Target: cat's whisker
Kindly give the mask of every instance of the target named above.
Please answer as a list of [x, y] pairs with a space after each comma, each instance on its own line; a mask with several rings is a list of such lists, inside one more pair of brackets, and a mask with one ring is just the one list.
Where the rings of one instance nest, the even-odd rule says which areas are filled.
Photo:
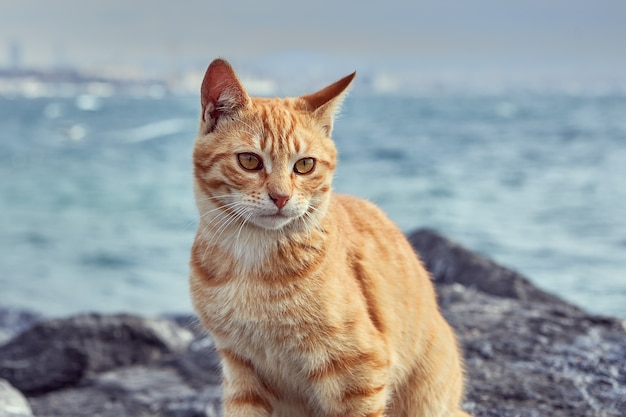
[[[207, 223], [207, 227], [213, 231], [212, 235], [212, 240], [219, 237], [223, 231], [228, 225], [237, 220], [237, 216], [230, 213], [222, 212], [215, 216], [212, 221]], [[238, 206], [234, 206], [235, 214]]]
[[202, 218], [207, 217], [210, 215], [215, 212], [221, 212], [228, 211], [224, 209], [228, 209], [233, 208], [242, 203], [237, 201], [238, 202], [233, 202], [225, 204], [222, 205], [214, 208], [200, 215], [200, 219], [204, 219]]
[[203, 194], [197, 196], [196, 198], [198, 202], [212, 202], [216, 201], [220, 202], [224, 200], [232, 199], [235, 196], [232, 193], [228, 194], [212, 195], [210, 196], [205, 193], [201, 193]]
[[309, 213], [306, 210], [302, 215], [297, 218], [297, 222], [300, 224], [299, 229], [301, 228], [303, 231], [305, 235], [305, 239], [309, 240], [312, 236], [312, 231], [311, 233], [309, 222], [311, 221]]
[[241, 233], [243, 229], [253, 214], [252, 210], [250, 210], [246, 217], [242, 219], [241, 223], [238, 229], [236, 237], [236, 241], [238, 242], [240, 241]]
[[[232, 194], [225, 194], [223, 195], [211, 197], [204, 195], [197, 196], [198, 202], [202, 203], [209, 202], [211, 205], [216, 203], [211, 200], [219, 201], [227, 198], [232, 197]], [[210, 214], [223, 208], [228, 207], [233, 204], [237, 204], [235, 202], [231, 202], [220, 205], [222, 206], [217, 206], [213, 209], [200, 213], [199, 219], [201, 220], [206, 217], [210, 215]], [[198, 220], [188, 220], [183, 227], [184, 230], [187, 230], [193, 227], [198, 227]]]
[[[201, 220], [200, 224], [202, 227], [202, 232], [205, 233], [210, 230], [214, 230], [216, 225], [218, 226], [229, 217], [228, 213], [221, 210], [216, 210], [216, 212], [212, 213], [207, 213], [203, 216], [201, 216]], [[209, 214], [213, 214], [210, 217]]]
[[305, 210], [304, 216], [307, 220], [307, 224], [310, 225], [315, 226], [316, 228], [320, 226], [319, 219], [321, 214], [323, 214], [321, 210], [312, 205], [310, 205], [306, 211]]
[[[244, 204], [238, 200], [213, 209], [201, 215], [202, 234], [206, 234], [211, 231], [211, 237], [207, 243], [207, 247], [212, 247], [229, 225], [237, 219], [237, 213]], [[231, 209], [232, 213], [223, 210], [225, 208]], [[212, 217], [207, 221], [206, 218], [210, 216]]]
[[[213, 228], [213, 232], [210, 239], [207, 243], [205, 252], [203, 256], [203, 260], [204, 260], [209, 249], [212, 249], [217, 243], [221, 237], [223, 233], [227, 230], [230, 225], [238, 219], [236, 216], [228, 215], [225, 213], [221, 213], [221, 216], [218, 217], [219, 220], [217, 221], [216, 228]], [[208, 225], [206, 227], [212, 228], [212, 226]]]
[[254, 215], [254, 211], [250, 208], [247, 212], [243, 213], [242, 214], [242, 218], [241, 225], [239, 226], [235, 241], [235, 244], [239, 252], [242, 248], [242, 246], [246, 246], [248, 242], [242, 242], [241, 237], [241, 235], [242, 231], [249, 221], [252, 216]]

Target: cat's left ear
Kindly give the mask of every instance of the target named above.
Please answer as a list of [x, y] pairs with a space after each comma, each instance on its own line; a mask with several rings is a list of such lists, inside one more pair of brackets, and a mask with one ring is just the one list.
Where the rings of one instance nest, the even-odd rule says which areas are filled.
[[207, 133], [212, 131], [217, 124], [220, 117], [224, 115], [230, 115], [250, 105], [251, 101], [249, 97], [230, 64], [225, 60], [220, 58], [213, 61], [207, 69], [202, 83], [201, 90], [202, 121], [206, 126]]
[[312, 112], [320, 123], [323, 130], [327, 136], [330, 136], [333, 126], [334, 118], [340, 107], [346, 94], [348, 88], [356, 76], [356, 72], [354, 72], [318, 92], [300, 97], [305, 104], [306, 109]]

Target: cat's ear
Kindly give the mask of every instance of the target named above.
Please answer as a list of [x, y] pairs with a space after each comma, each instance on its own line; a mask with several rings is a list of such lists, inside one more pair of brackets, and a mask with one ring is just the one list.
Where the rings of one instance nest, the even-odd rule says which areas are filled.
[[356, 75], [355, 72], [347, 76], [321, 90], [315, 93], [299, 97], [304, 103], [307, 110], [313, 113], [320, 123], [323, 130], [328, 137], [332, 131], [334, 118], [340, 107], [346, 94], [348, 88]]
[[224, 115], [230, 115], [250, 105], [251, 101], [249, 97], [230, 64], [225, 59], [216, 59], [208, 67], [203, 80], [201, 88], [202, 121], [206, 126], [207, 133], [211, 131], [215, 128], [220, 117]]

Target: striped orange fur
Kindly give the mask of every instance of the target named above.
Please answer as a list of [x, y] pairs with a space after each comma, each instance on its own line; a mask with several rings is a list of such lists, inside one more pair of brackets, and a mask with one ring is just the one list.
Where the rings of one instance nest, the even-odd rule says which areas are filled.
[[219, 58], [208, 67], [201, 89], [202, 116], [194, 151], [194, 187], [200, 220], [191, 255], [190, 280], [192, 300], [199, 317], [213, 337], [223, 365], [225, 417], [338, 417], [342, 416], [433, 417], [468, 416], [459, 409], [463, 388], [463, 373], [459, 350], [452, 330], [440, 314], [430, 278], [400, 230], [374, 204], [330, 191], [338, 154], [331, 139], [334, 116], [355, 74], [348, 76], [314, 94], [293, 98], [250, 98], [229, 64]]

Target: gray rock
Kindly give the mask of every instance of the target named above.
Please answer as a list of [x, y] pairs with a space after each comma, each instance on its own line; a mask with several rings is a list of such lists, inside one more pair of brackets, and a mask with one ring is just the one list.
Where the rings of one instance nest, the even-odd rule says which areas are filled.
[[168, 354], [185, 351], [194, 337], [190, 332], [167, 320], [142, 318], [126, 315], [107, 316], [95, 314], [77, 316], [67, 319], [61, 319], [39, 322], [0, 347], [0, 377], [5, 378], [21, 391], [28, 394], [38, 394], [76, 385], [89, 373], [106, 371], [118, 367], [152, 362]]
[[178, 370], [178, 371], [190, 385], [198, 389], [208, 385], [219, 385], [221, 382], [221, 368], [219, 358], [214, 348], [214, 343], [211, 337], [207, 335], [202, 335], [191, 344], [187, 352], [177, 356], [169, 363]]
[[0, 417], [33, 417], [32, 411], [25, 397], [6, 380], [0, 379]]
[[479, 416], [506, 416], [596, 417], [623, 416], [626, 409], [626, 335], [622, 321], [572, 313], [567, 309], [549, 304], [536, 303], [530, 308], [510, 299], [490, 297], [456, 284], [438, 287], [444, 297], [456, 299], [443, 312], [456, 329], [465, 352], [468, 375], [468, 409]]
[[[445, 284], [458, 283], [470, 288], [474, 288], [484, 293], [501, 297], [513, 298], [522, 301], [542, 301], [560, 304], [565, 304], [563, 300], [536, 287], [525, 277], [488, 259], [466, 249], [454, 242], [430, 230], [422, 229], [408, 235], [408, 239], [422, 259], [426, 267], [430, 272], [436, 284]], [[573, 310], [578, 308], [569, 305]]]
[[0, 307], [0, 345], [7, 342], [17, 334], [29, 327], [36, 322], [41, 319], [40, 314], [29, 311], [18, 310], [14, 308], [6, 308]]
[[419, 231], [409, 235], [411, 241], [435, 280], [443, 313], [456, 330], [465, 352], [468, 379], [467, 410], [480, 417], [623, 417], [626, 413], [626, 321], [613, 318], [594, 316], [533, 286], [528, 280], [515, 272], [494, 263], [431, 231]]
[[150, 366], [140, 365], [121, 368], [95, 375], [78, 387], [53, 392], [30, 399], [36, 416], [82, 417], [87, 416], [113, 417], [128, 416], [206, 417], [217, 417], [220, 412], [221, 390], [216, 386], [209, 386], [202, 390], [197, 390], [190, 387], [173, 368], [162, 368], [157, 365]]
[[[430, 231], [419, 231], [410, 235], [410, 240], [433, 275], [443, 313], [455, 328], [465, 353], [468, 382], [465, 409], [479, 417], [624, 417], [626, 408], [626, 322], [615, 318], [594, 316], [535, 287], [524, 277], [460, 246]], [[222, 413], [219, 362], [210, 337], [206, 336], [194, 316], [173, 316], [159, 320], [127, 316], [86, 315], [67, 319], [40, 322], [0, 347], [0, 374], [26, 393], [36, 417], [118, 416], [217, 417]]]

